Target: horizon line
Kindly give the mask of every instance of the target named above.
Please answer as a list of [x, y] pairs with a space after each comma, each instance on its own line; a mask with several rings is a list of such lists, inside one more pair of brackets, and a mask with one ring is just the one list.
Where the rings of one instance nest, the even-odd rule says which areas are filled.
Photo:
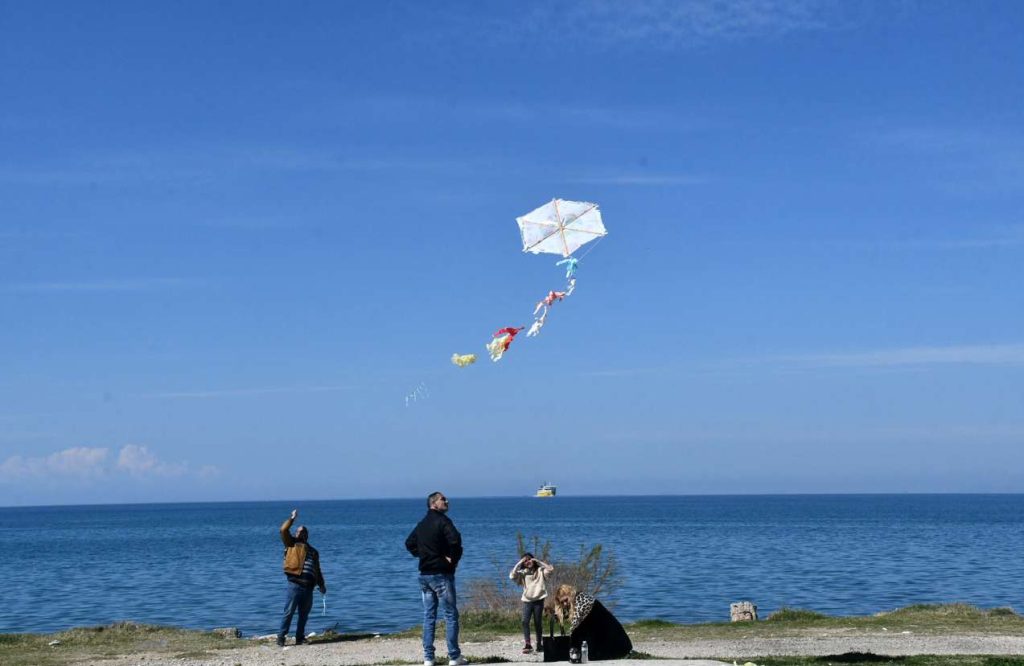
[[[533, 495], [489, 495], [454, 497], [467, 500], [516, 499], [557, 500], [561, 498], [657, 498], [744, 497], [887, 497], [898, 496], [1009, 496], [1024, 495], [1024, 491], [1018, 492], [1006, 492], [996, 491], [980, 492], [958, 491], [936, 492], [907, 491], [903, 492], [858, 492], [836, 493], [795, 492], [761, 493], [722, 493], [676, 494], [657, 493], [647, 494], [594, 494], [558, 495], [551, 497], [537, 497]], [[306, 503], [425, 500], [426, 495], [417, 496], [361, 497], [322, 499], [210, 500], [135, 502], [112, 502], [63, 504], [2, 505], [0, 510], [15, 509], [92, 508], [105, 507], [161, 506], [223, 504], [276, 504], [280, 503], [297, 504]]]

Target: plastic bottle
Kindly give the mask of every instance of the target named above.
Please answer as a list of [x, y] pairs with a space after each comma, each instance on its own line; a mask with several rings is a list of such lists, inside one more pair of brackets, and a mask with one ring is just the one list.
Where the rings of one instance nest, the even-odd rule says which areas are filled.
[[583, 641], [581, 648], [581, 663], [589, 663], [589, 650], [587, 641]]

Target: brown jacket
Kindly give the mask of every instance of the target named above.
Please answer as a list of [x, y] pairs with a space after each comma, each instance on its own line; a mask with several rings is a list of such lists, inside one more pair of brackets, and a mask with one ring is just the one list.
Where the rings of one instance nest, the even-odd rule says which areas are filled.
[[286, 548], [284, 556], [283, 569], [291, 582], [301, 583], [300, 578], [303, 572], [303, 567], [308, 553], [313, 557], [316, 580], [316, 584], [322, 588], [326, 586], [320, 567], [318, 551], [307, 543], [297, 541], [290, 532], [293, 521], [290, 517], [281, 525], [280, 532], [281, 539]]

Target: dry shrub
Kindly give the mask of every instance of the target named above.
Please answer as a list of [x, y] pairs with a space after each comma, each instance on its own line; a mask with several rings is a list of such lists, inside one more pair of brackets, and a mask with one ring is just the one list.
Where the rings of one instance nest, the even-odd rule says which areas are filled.
[[[522, 533], [517, 533], [517, 546], [518, 558], [529, 550], [537, 558], [554, 566], [555, 570], [547, 582], [549, 607], [553, 601], [554, 591], [560, 584], [568, 584], [579, 590], [600, 598], [605, 605], [614, 607], [614, 595], [622, 587], [622, 579], [615, 556], [600, 544], [589, 547], [585, 544], [580, 544], [576, 559], [557, 559], [553, 557], [551, 540], [541, 541], [537, 535], [528, 540]], [[472, 610], [514, 614], [519, 613], [521, 606], [521, 588], [508, 578], [508, 572], [514, 562], [504, 563], [494, 562], [495, 573], [490, 577], [474, 579], [469, 582], [467, 607]]]

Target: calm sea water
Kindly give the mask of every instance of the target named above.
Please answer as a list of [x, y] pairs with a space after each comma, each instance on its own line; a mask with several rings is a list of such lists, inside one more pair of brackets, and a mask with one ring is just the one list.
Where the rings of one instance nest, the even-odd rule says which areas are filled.
[[[982, 606], [1024, 606], [1024, 495], [907, 495], [901, 496], [728, 496], [664, 497], [452, 498], [450, 514], [462, 533], [467, 551], [457, 577], [463, 593], [470, 578], [504, 576], [516, 557], [516, 531], [552, 540], [556, 558], [577, 555], [581, 544], [602, 543], [617, 556], [625, 584], [615, 599], [617, 616], [624, 620], [658, 617], [681, 622], [727, 620], [729, 602], [750, 598], [766, 613], [783, 606], [810, 608], [830, 614], [863, 614], [914, 603], [964, 601]], [[282, 549], [276, 529], [294, 506], [284, 503], [216, 503], [194, 504], [23, 508], [0, 509], [0, 548], [6, 576], [0, 603], [0, 632], [47, 631], [126, 619], [199, 628], [237, 626], [247, 633], [273, 633], [283, 601]], [[321, 557], [329, 589], [325, 616], [317, 593], [309, 630], [320, 631], [337, 623], [340, 631], [394, 631], [418, 624], [421, 614], [415, 562], [403, 549], [404, 538], [425, 510], [423, 500], [297, 502]]]

